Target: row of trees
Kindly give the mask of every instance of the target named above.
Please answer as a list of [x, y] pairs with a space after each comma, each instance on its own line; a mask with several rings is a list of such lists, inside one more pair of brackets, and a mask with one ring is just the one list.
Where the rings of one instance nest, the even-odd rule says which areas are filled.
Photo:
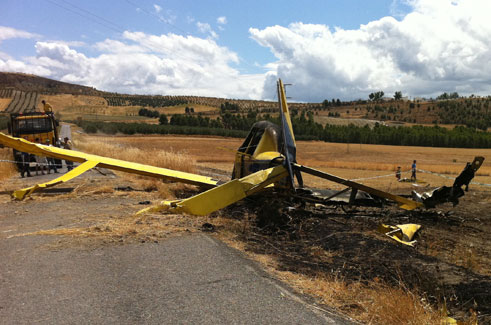
[[[459, 98], [458, 92], [448, 93], [445, 92], [435, 98], [438, 100], [442, 100], [455, 99]], [[369, 94], [368, 98], [372, 101], [378, 101], [382, 99], [384, 95], [384, 91], [377, 91], [379, 92], [374, 92]], [[396, 91], [393, 96], [394, 100], [398, 101], [402, 99], [402, 92], [400, 91]]]
[[88, 133], [92, 133], [101, 132], [107, 134], [113, 134], [120, 133], [128, 135], [139, 134], [171, 134], [194, 135], [210, 135], [241, 138], [247, 136], [247, 131], [237, 130], [231, 130], [220, 128], [197, 127], [174, 125], [160, 125], [141, 123], [104, 122], [90, 121], [79, 120], [76, 123]]
[[454, 92], [449, 94], [445, 92], [435, 98], [438, 100], [456, 99], [460, 97], [459, 96], [457, 92]]
[[[449, 93], [444, 92], [435, 99], [440, 100], [455, 99], [459, 98], [459, 96], [457, 92]], [[377, 91], [379, 92], [370, 93], [368, 97], [372, 101], [377, 101], [381, 100], [384, 96], [384, 92], [382, 91]], [[393, 96], [394, 100], [398, 101], [402, 99], [402, 92], [400, 91], [396, 91]]]
[[343, 106], [343, 104], [347, 105], [343, 102], [342, 103], [338, 97], [338, 99], [334, 99], [333, 97], [332, 101], [330, 101], [327, 99], [326, 99], [322, 102], [322, 106], [325, 108], [332, 107], [336, 107]]
[[409, 127], [391, 127], [379, 125], [371, 129], [367, 126], [363, 127], [343, 126], [326, 126], [319, 139], [328, 142], [355, 143], [380, 144], [390, 145], [413, 146], [440, 147], [479, 148], [491, 148], [491, 134], [460, 126], [450, 130], [438, 126], [430, 127], [417, 126]]
[[124, 95], [119, 96], [105, 96], [104, 98], [108, 103], [109, 106], [132, 106], [155, 107], [159, 107], [174, 106], [178, 105], [187, 104], [186, 100], [176, 98], [172, 99], [166, 98], [162, 96], [146, 96], [140, 95], [136, 96]]
[[[252, 124], [257, 121], [257, 112], [252, 111], [247, 114], [242, 115], [238, 114], [232, 114], [228, 112], [220, 115], [220, 118], [216, 119], [212, 119], [208, 117], [204, 117], [201, 115], [189, 115], [175, 114], [171, 116], [170, 121], [166, 115], [162, 114], [159, 119], [159, 125], [167, 125], [199, 127], [218, 128], [233, 130], [241, 130], [245, 131], [249, 130]], [[267, 113], [265, 116], [269, 116]]]
[[[313, 114], [303, 114], [293, 117], [292, 122], [296, 138], [303, 140], [320, 140], [328, 142], [377, 144], [413, 146], [448, 147], [477, 148], [491, 148], [491, 133], [479, 131], [475, 129], [460, 126], [450, 130], [438, 126], [428, 127], [419, 126], [407, 127], [390, 127], [377, 124], [372, 129], [368, 126], [360, 127], [352, 125], [341, 126], [329, 125], [323, 126], [313, 121]], [[213, 135], [235, 137], [244, 137], [251, 126], [256, 120], [257, 116], [249, 115], [241, 115], [223, 114], [219, 119], [215, 120], [200, 116], [182, 115], [173, 115], [169, 121], [165, 122], [161, 115], [161, 125], [153, 125], [141, 123], [114, 123], [79, 121], [78, 123], [86, 132], [93, 133], [99, 131], [104, 133], [113, 134], [119, 132], [126, 134], [140, 133], [145, 134], [190, 134]], [[266, 115], [261, 118], [279, 124], [279, 118]]]

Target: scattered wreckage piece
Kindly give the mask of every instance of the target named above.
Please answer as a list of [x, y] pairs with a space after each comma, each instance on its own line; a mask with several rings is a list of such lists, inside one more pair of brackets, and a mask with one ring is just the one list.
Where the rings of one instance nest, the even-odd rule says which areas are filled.
[[333, 175], [308, 167], [294, 164], [294, 168], [299, 171], [344, 185], [348, 186], [351, 190], [350, 199], [350, 203], [354, 204], [357, 194], [359, 190], [377, 197], [387, 199], [396, 202], [400, 208], [407, 210], [412, 210], [422, 206], [421, 202], [417, 202], [409, 199], [370, 187], [360, 183], [349, 180]]
[[[463, 193], [461, 186], [468, 184], [483, 161], [483, 157], [476, 157], [475, 162], [458, 177], [450, 191], [443, 188], [416, 200], [393, 194], [299, 164], [296, 160], [296, 144], [291, 120], [286, 99], [284, 85], [279, 78], [277, 86], [281, 125], [276, 125], [268, 121], [261, 121], [254, 124], [244, 142], [236, 152], [232, 180], [224, 183], [209, 177], [162, 168], [94, 155], [73, 150], [69, 150], [32, 143], [23, 139], [15, 138], [0, 133], [0, 143], [23, 152], [82, 163], [76, 170], [52, 181], [14, 192], [12, 196], [22, 199], [36, 190], [61, 183], [79, 175], [94, 166], [195, 185], [208, 190], [187, 199], [172, 201], [164, 201], [157, 205], [140, 211], [140, 213], [163, 210], [200, 215], [205, 215], [234, 203], [267, 188], [274, 188], [276, 192], [292, 197], [302, 197], [306, 200], [320, 200], [325, 204], [331, 202], [347, 202], [347, 206], [381, 203], [385, 200], [394, 202], [402, 209], [411, 210], [421, 207], [430, 207], [448, 200], [455, 202]], [[316, 190], [310, 190], [304, 187], [302, 172], [346, 186], [344, 190], [332, 193], [323, 198], [315, 195]], [[349, 198], [342, 198], [349, 193]]]
[[15, 191], [12, 194], [13, 197], [18, 200], [23, 200], [27, 196], [31, 195], [33, 192], [55, 186], [59, 184], [63, 183], [76, 177], [94, 167], [98, 164], [94, 161], [87, 161], [57, 178], [45, 183], [35, 185], [30, 187]]
[[379, 224], [378, 231], [395, 240], [400, 243], [410, 246], [414, 246], [417, 240], [412, 240], [415, 234], [422, 226], [418, 224], [405, 224], [393, 226], [383, 224]]
[[356, 206], [379, 207], [383, 207], [383, 201], [363, 191], [357, 191], [355, 196], [351, 193], [351, 188], [348, 187], [342, 190], [319, 189], [315, 188], [305, 188], [297, 189], [296, 193], [291, 196], [307, 202], [328, 206], [332, 205], [337, 206]]
[[452, 187], [446, 186], [439, 187], [431, 191], [420, 194], [415, 191], [412, 192], [414, 200], [423, 203], [426, 208], [434, 208], [439, 204], [450, 202], [455, 206], [459, 203], [459, 198], [465, 195], [463, 187], [465, 184], [465, 191], [468, 191], [469, 184], [474, 177], [477, 171], [483, 163], [485, 157], [478, 156], [474, 158], [472, 163], [468, 162], [463, 170], [456, 178]]

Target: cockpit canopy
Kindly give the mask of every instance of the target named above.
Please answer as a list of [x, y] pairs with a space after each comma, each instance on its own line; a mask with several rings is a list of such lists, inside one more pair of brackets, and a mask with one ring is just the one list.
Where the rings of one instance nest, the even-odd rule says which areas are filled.
[[241, 146], [239, 147], [238, 152], [252, 156], [256, 156], [263, 152], [281, 152], [282, 145], [283, 141], [280, 127], [275, 124], [268, 121], [261, 121], [255, 123], [252, 127], [247, 137]]

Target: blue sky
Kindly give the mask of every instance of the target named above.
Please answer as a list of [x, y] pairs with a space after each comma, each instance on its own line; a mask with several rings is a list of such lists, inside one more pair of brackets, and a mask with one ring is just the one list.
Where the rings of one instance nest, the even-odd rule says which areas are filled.
[[[2, 6], [0, 17], [3, 25], [39, 34], [46, 39], [95, 43], [108, 38], [118, 39], [124, 30], [141, 31], [155, 35], [171, 33], [201, 37], [205, 36], [196, 25], [197, 21], [207, 24], [219, 35], [218, 43], [222, 44], [240, 55], [242, 63], [238, 65], [243, 72], [262, 71], [255, 63], [264, 64], [273, 59], [273, 54], [250, 39], [248, 29], [252, 27], [261, 29], [269, 26], [280, 25], [286, 26], [295, 22], [306, 22], [350, 29], [357, 29], [360, 25], [391, 14], [392, 0], [379, 0], [371, 1], [349, 0], [345, 1], [325, 0], [311, 1], [308, 6], [299, 1], [185, 1], [91, 0], [87, 1], [65, 0], [7, 0]], [[21, 41], [17, 39], [1, 45], [8, 53], [16, 57], [35, 55], [34, 39]], [[219, 17], [226, 17], [226, 24], [216, 22]], [[84, 48], [83, 52], [92, 53], [90, 48]]]
[[32, 73], [59, 80], [93, 86], [102, 90], [130, 93], [168, 94], [263, 99], [274, 98], [274, 80], [280, 77], [293, 85], [290, 92], [297, 101], [320, 101], [326, 98], [354, 99], [367, 97], [370, 92], [382, 90], [389, 94], [399, 90], [409, 96], [434, 96], [444, 91], [457, 91], [462, 94], [491, 94], [488, 63], [491, 58], [489, 40], [491, 29], [485, 14], [491, 12], [490, 0], [367, 0], [267, 1], [230, 1], [84, 0], [3, 0], [0, 6], [0, 71]]

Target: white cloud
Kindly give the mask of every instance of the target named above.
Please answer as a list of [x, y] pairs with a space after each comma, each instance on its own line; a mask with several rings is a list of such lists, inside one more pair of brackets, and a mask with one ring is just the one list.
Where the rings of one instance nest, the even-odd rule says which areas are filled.
[[219, 46], [213, 39], [206, 39], [190, 36], [183, 36], [170, 33], [158, 36], [146, 34], [142, 32], [124, 32], [123, 37], [127, 40], [135, 42], [138, 45], [143, 47], [147, 50], [162, 55], [171, 55], [177, 57], [185, 57], [193, 60], [206, 62], [210, 61], [214, 62], [219, 61], [225, 63], [229, 62], [238, 63], [239, 61], [237, 54], [224, 47]]
[[53, 43], [61, 44], [66, 45], [72, 47], [83, 47], [87, 45], [85, 42], [79, 41], [70, 41], [52, 40], [46, 40], [46, 42]]
[[491, 2], [487, 0], [464, 1], [460, 0], [413, 0], [407, 2], [413, 10], [399, 21], [391, 17], [385, 17], [361, 26], [356, 30], [345, 30], [338, 28], [331, 30], [328, 26], [298, 23], [291, 24], [287, 27], [273, 26], [261, 30], [254, 28], [249, 29], [251, 37], [261, 45], [270, 49], [278, 60], [267, 65], [271, 68], [263, 90], [272, 98], [274, 89], [274, 81], [278, 76], [295, 85], [289, 89], [289, 95], [298, 100], [314, 100], [319, 101], [325, 98], [339, 97], [348, 99], [365, 98], [371, 91], [384, 90], [387, 95], [402, 89], [404, 93], [420, 96], [434, 96], [444, 91], [456, 91], [460, 93], [491, 94], [491, 68], [488, 64], [491, 60], [491, 26], [488, 22], [488, 14], [491, 10]]
[[227, 18], [224, 16], [222, 16], [217, 18], [217, 22], [218, 26], [217, 27], [220, 31], [224, 31], [225, 30], [224, 25], [228, 24], [227, 23]]
[[5, 61], [13, 59], [9, 54], [5, 53], [0, 51], [0, 60], [4, 60]]
[[203, 23], [198, 21], [196, 24], [196, 27], [197, 25], [199, 31], [204, 34], [209, 34], [212, 38], [217, 39], [218, 37], [217, 33], [214, 31], [208, 23]]
[[217, 23], [223, 25], [227, 24], [227, 18], [225, 16], [221, 16], [217, 18]]
[[[41, 76], [45, 76], [49, 75], [50, 71], [43, 67], [35, 64], [33, 65], [23, 61], [17, 60], [12, 57], [7, 53], [0, 51], [0, 71], [29, 73], [36, 74]], [[9, 27], [4, 26], [0, 26], [0, 43], [5, 40], [11, 39], [22, 38], [27, 39], [36, 38], [40, 38], [40, 35], [17, 29]]]
[[41, 37], [37, 34], [31, 33], [21, 30], [16, 29], [9, 27], [4, 26], [0, 26], [0, 42], [4, 40], [18, 38], [26, 38], [28, 39]]
[[[262, 66], [269, 72], [261, 74], [242, 74], [236, 65], [241, 63], [238, 54], [216, 43], [217, 36], [209, 24], [198, 22], [196, 26], [207, 38], [172, 34], [154, 35], [138, 32], [124, 32], [119, 39], [108, 39], [88, 46], [98, 51], [96, 55], [89, 56], [76, 47], [85, 43], [45, 41], [36, 43], [36, 56], [22, 59], [13, 58], [10, 53], [0, 53], [0, 71], [18, 71], [96, 87], [102, 90], [132, 93], [195, 95], [238, 98], [275, 98], [275, 79], [279, 77], [295, 86], [288, 88], [288, 95], [299, 101], [321, 101], [326, 98], [354, 99], [367, 97], [370, 92], [382, 90], [389, 96], [400, 90], [406, 95], [433, 97], [445, 91], [463, 94], [491, 94], [491, 26], [488, 22], [488, 14], [491, 10], [491, 0], [394, 0], [395, 6], [408, 6], [410, 12], [397, 20], [392, 17], [385, 17], [352, 30], [298, 22], [287, 26], [272, 26], [262, 29], [251, 28], [249, 32], [252, 39], [272, 52], [276, 59]], [[0, 26], [0, 41], [15, 38], [37, 38], [41, 36], [28, 32]]]
[[96, 43], [93, 47], [97, 50], [103, 53], [136, 53], [145, 51], [145, 47], [139, 45], [131, 44], [132, 45], [116, 40], [107, 39], [103, 41]]
[[26, 60], [28, 62], [32, 65], [37, 67], [41, 67], [49, 71], [51, 76], [52, 76], [56, 79], [63, 80], [64, 76], [71, 73], [75, 70], [78, 73], [82, 75], [90, 72], [90, 59], [83, 54], [72, 49], [67, 45], [58, 43], [42, 42], [37, 42], [35, 46], [37, 54], [37, 56]]
[[162, 11], [162, 7], [156, 4], [153, 5], [153, 6], [156, 13], [160, 13]]
[[197, 22], [196, 25], [201, 33], [209, 33], [211, 30], [211, 26], [207, 23], [205, 23]]
[[15, 72], [28, 73], [48, 77], [50, 76], [50, 71], [42, 66], [28, 64], [22, 61], [17, 60], [9, 58], [0, 57], [0, 71], [9, 72]]
[[177, 95], [196, 95], [235, 98], [247, 98], [260, 99], [262, 85], [264, 81], [264, 75], [242, 75], [235, 69], [230, 66], [239, 62], [237, 54], [217, 44], [214, 40], [171, 34], [157, 36], [138, 32], [124, 32], [122, 40], [107, 39], [94, 45], [101, 55], [89, 57], [65, 44], [57, 42], [37, 42], [35, 47], [37, 55], [18, 61], [5, 57], [0, 57], [0, 70], [32, 73], [63, 81], [92, 86], [102, 90], [127, 93]]

